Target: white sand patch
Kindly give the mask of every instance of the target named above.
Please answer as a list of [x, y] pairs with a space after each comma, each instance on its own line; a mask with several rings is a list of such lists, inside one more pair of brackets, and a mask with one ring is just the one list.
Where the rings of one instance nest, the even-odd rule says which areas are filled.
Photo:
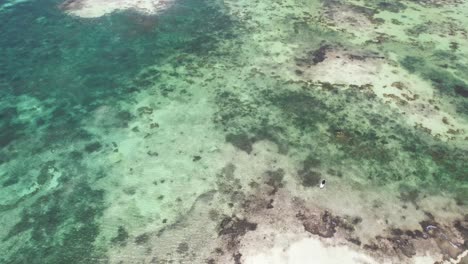
[[61, 4], [60, 8], [64, 10], [69, 14], [85, 18], [93, 18], [100, 17], [107, 14], [117, 11], [121, 11], [129, 9], [132, 9], [142, 13], [151, 15], [156, 14], [161, 11], [167, 8], [172, 4], [173, 0], [137, 0], [139, 1], [131, 0], [67, 0]]
[[304, 77], [311, 80], [341, 84], [348, 84], [361, 85], [375, 83], [378, 73], [381, 72], [383, 66], [380, 59], [369, 59], [363, 60], [351, 59], [349, 53], [339, 50], [331, 50], [326, 53], [326, 58], [324, 61], [310, 67], [309, 69], [304, 71]]
[[[248, 264], [308, 264], [312, 263], [329, 264], [339, 264], [343, 263], [356, 264], [366, 264], [379, 263], [369, 256], [366, 255], [353, 250], [346, 246], [325, 246], [319, 239], [313, 238], [306, 238], [293, 243], [288, 247], [285, 248], [280, 245], [274, 245], [276, 246], [267, 252], [259, 253], [254, 255], [246, 256], [245, 263]], [[281, 239], [280, 237], [278, 243], [281, 244]]]

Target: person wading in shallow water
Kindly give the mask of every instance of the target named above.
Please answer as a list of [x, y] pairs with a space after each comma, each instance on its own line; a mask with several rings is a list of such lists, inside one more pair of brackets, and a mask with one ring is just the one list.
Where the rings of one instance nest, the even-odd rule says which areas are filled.
[[319, 186], [322, 190], [325, 186], [326, 182], [323, 178], [323, 181], [322, 179]]

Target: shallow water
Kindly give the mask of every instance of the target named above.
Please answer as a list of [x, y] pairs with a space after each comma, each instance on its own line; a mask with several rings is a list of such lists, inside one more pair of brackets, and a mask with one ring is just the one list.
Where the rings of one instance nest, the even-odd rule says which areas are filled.
[[[468, 2], [461, 1], [320, 1], [316, 0], [260, 1], [179, 0], [154, 15], [134, 10], [122, 10], [95, 18], [83, 18], [67, 13], [56, 0], [37, 1], [0, 1], [0, 213], [1, 263], [309, 263], [316, 253], [319, 263], [357, 263], [359, 258], [367, 263], [428, 263], [461, 260], [468, 250]], [[318, 188], [324, 178], [327, 186]]]

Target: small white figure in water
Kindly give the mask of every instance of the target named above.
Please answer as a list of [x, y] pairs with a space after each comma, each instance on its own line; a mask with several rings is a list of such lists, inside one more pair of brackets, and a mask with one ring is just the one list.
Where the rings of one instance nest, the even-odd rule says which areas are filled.
[[323, 189], [325, 186], [326, 181], [323, 179], [322, 181], [321, 179], [320, 185], [320, 189]]

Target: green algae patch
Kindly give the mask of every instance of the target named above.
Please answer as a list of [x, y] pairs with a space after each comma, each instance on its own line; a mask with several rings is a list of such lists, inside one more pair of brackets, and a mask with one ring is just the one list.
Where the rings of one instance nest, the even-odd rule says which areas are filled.
[[429, 66], [431, 62], [427, 61], [420, 57], [407, 56], [401, 61], [401, 65], [405, 68], [410, 72], [415, 73], [419, 73], [426, 79], [430, 80], [435, 88], [442, 94], [447, 95], [455, 96], [468, 97], [467, 90], [468, 92], [468, 85], [462, 80], [456, 77], [451, 73], [445, 70], [436, 68]]
[[[430, 136], [421, 137], [418, 130], [401, 123], [402, 117], [395, 113], [386, 105], [364, 92], [353, 90], [335, 91], [319, 90], [320, 86], [310, 86], [297, 89], [294, 84], [290, 84], [290, 89], [274, 90], [259, 87], [252, 97], [254, 101], [248, 104], [244, 103], [247, 113], [256, 113], [247, 119], [239, 119], [243, 114], [230, 115], [231, 111], [243, 111], [235, 100], [220, 100], [220, 115], [224, 116], [221, 123], [229, 130], [236, 130], [246, 131], [242, 140], [238, 140], [237, 146], [243, 141], [250, 153], [252, 142], [251, 138], [255, 138], [256, 131], [268, 130], [270, 134], [269, 140], [275, 142], [286, 141], [286, 145], [299, 149], [312, 148], [313, 157], [320, 157], [321, 162], [306, 159], [302, 168], [297, 171], [298, 179], [305, 186], [316, 186], [323, 175], [322, 168], [341, 169], [343, 165], [360, 168], [358, 176], [378, 184], [384, 184], [398, 182], [416, 182], [427, 185], [426, 190], [435, 191], [439, 189], [450, 191], [456, 189], [458, 185], [466, 182], [466, 173], [467, 151], [440, 144]], [[440, 159], [435, 159], [432, 153], [440, 151]], [[363, 111], [350, 110], [360, 106]], [[273, 125], [278, 129], [272, 130]]]
[[117, 235], [111, 239], [111, 242], [115, 244], [117, 244], [123, 246], [127, 243], [127, 239], [129, 238], [129, 234], [128, 233], [123, 226], [119, 226], [118, 230], [117, 231]]
[[468, 83], [463, 79], [459, 77], [452, 72], [450, 70], [438, 67], [434, 67], [434, 60], [427, 60], [422, 57], [406, 56], [400, 62], [402, 66], [408, 70], [408, 71], [419, 75], [430, 82], [435, 89], [436, 92], [441, 96], [443, 100], [455, 106], [456, 112], [462, 116], [467, 117], [468, 115], [467, 99], [468, 95]]
[[417, 71], [417, 70], [421, 68], [425, 65], [425, 61], [421, 58], [416, 57], [412, 56], [405, 56], [401, 62], [400, 62], [402, 66], [408, 70], [408, 71], [413, 73]]
[[251, 153], [252, 149], [253, 140], [246, 134], [245, 133], [242, 133], [238, 134], [230, 134], [226, 135], [226, 142], [228, 142], [235, 146], [236, 147], [244, 151], [249, 154]]
[[0, 147], [5, 147], [15, 140], [21, 138], [24, 132], [22, 132], [26, 127], [22, 122], [18, 122], [16, 117], [18, 115], [16, 107], [7, 107], [0, 110], [0, 124], [2, 128], [0, 135]]
[[[94, 221], [101, 215], [103, 208], [103, 191], [92, 190], [85, 182], [76, 184], [70, 192], [65, 189], [55, 191], [41, 197], [22, 212], [20, 221], [14, 225], [2, 242], [21, 241], [25, 236], [31, 238], [25, 243], [17, 244], [9, 254], [3, 256], [5, 263], [33, 263], [39, 259], [48, 263], [87, 263], [92, 262], [103, 254], [95, 251], [94, 243], [99, 231], [98, 224]], [[37, 250], [38, 246], [46, 250]]]
[[[104, 253], [113, 246], [112, 237], [108, 237], [106, 242], [95, 241], [103, 227], [99, 220], [104, 210], [105, 194], [110, 185], [98, 190], [90, 187], [90, 182], [95, 187], [96, 181], [107, 177], [115, 162], [107, 162], [106, 155], [111, 151], [118, 154], [121, 141], [111, 142], [105, 139], [115, 136], [108, 132], [126, 128], [140, 115], [138, 111], [130, 111], [118, 104], [128, 100], [137, 93], [153, 87], [158, 79], [157, 72], [149, 70], [139, 75], [140, 71], [151, 65], [164, 64], [164, 60], [181, 53], [204, 56], [208, 55], [226, 35], [233, 37], [230, 30], [234, 22], [217, 6], [207, 2], [187, 1], [182, 5], [173, 5], [163, 14], [156, 16], [142, 16], [133, 12], [116, 13], [99, 19], [87, 21], [67, 16], [57, 9], [57, 1], [46, 1], [39, 3], [25, 2], [0, 13], [2, 19], [0, 45], [6, 52], [0, 68], [1, 103], [0, 112], [0, 181], [2, 201], [0, 207], [6, 227], [1, 233], [2, 263], [35, 263], [39, 260], [45, 263], [90, 263], [105, 262]], [[124, 232], [115, 227], [114, 241], [116, 245], [124, 244]], [[173, 96], [172, 86], [161, 86], [159, 90], [164, 97]], [[136, 196], [139, 190], [126, 188], [128, 196]], [[158, 127], [158, 123], [154, 122], [146, 126], [155, 131]], [[158, 156], [157, 152], [147, 150], [148, 156], [153, 158]], [[157, 195], [164, 198], [157, 201], [166, 202], [168, 196]], [[112, 109], [106, 105], [116, 105]], [[142, 114], [148, 114], [146, 109]]]

